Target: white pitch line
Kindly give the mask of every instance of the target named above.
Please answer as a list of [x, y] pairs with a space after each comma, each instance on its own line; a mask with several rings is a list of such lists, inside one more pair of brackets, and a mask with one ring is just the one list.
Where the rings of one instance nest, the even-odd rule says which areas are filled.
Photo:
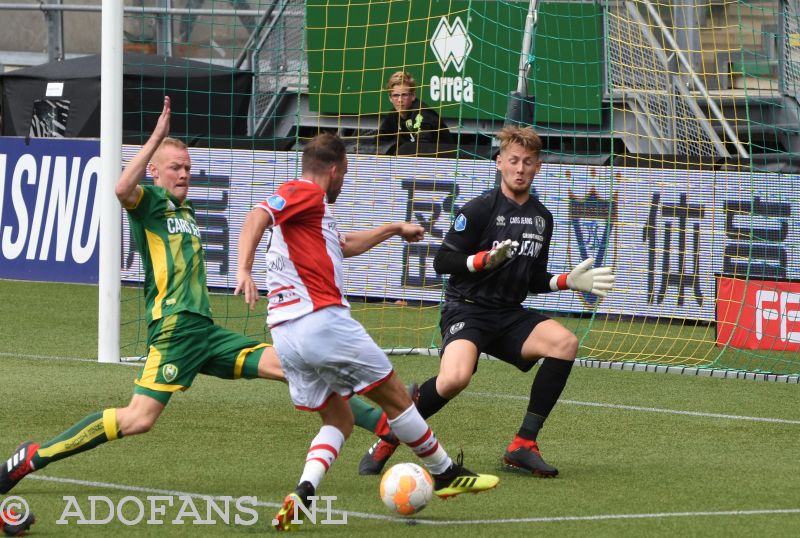
[[678, 410], [617, 404], [613, 404], [567, 400], [559, 400], [559, 402], [573, 405], [619, 409], [636, 411], [662, 413], [709, 418], [716, 418], [757, 422], [788, 424], [800, 425], [800, 420], [786, 419], [767, 417], [760, 417], [703, 412]]
[[62, 360], [86, 362], [98, 363], [97, 359], [72, 357], [39, 355], [4, 352], [0, 352], [0, 357], [4, 357], [28, 359], [55, 360]]
[[[800, 514], [800, 508], [790, 508], [788, 509], [763, 509], [739, 510], [683, 512], [644, 513], [636, 514], [604, 514], [580, 516], [562, 516], [519, 518], [482, 519], [464, 520], [439, 520], [408, 518], [342, 510], [331, 510], [332, 513], [367, 519], [397, 522], [406, 524], [435, 525], [458, 525], [512, 523], [553, 523], [557, 522], [650, 519], [685, 517], [707, 517], [775, 515], [789, 515]], [[237, 500], [237, 497], [213, 495], [118, 484], [39, 475], [28, 475], [28, 479], [118, 490], [123, 491], [187, 497], [202, 499], [224, 500], [228, 499]], [[255, 506], [274, 508], [280, 507], [281, 503], [256, 501]]]
[[44, 360], [58, 360], [65, 361], [84, 362], [98, 364], [120, 364], [126, 366], [142, 366], [141, 362], [136, 363], [134, 362], [106, 363], [100, 363], [97, 359], [91, 358], [86, 358], [62, 356], [53, 356], [29, 354], [25, 354], [6, 352], [0, 352], [0, 357], [5, 357], [25, 359]]
[[547, 523], [577, 521], [629, 520], [634, 519], [650, 519], [684, 517], [734, 516], [793, 514], [800, 514], [800, 508], [792, 509], [767, 509], [745, 510], [715, 511], [683, 512], [647, 513], [637, 514], [604, 514], [584, 516], [563, 516], [528, 518], [507, 518], [487, 520], [456, 520], [448, 521], [426, 520], [416, 520], [419, 524], [442, 525], [491, 524], [506, 523]]
[[[564, 404], [602, 408], [618, 409], [625, 410], [701, 417], [706, 418], [716, 418], [734, 420], [800, 425], [800, 420], [765, 417], [759, 417], [692, 411], [678, 410], [618, 404], [614, 404], [561, 399], [557, 403]], [[464, 394], [475, 396], [506, 399], [521, 400], [527, 401], [529, 396], [522, 396], [481, 392], [465, 391]]]
[[[758, 417], [683, 410], [606, 403], [561, 399], [558, 403], [590, 407], [657, 413], [720, 419], [783, 424], [800, 425], [800, 420], [766, 417]], [[14, 357], [28, 359], [38, 359], [65, 360], [98, 363], [95, 359], [91, 359], [72, 357], [46, 356], [38, 355], [28, 355], [13, 353], [0, 352], [0, 357]], [[528, 401], [529, 397], [525, 396], [469, 391], [464, 391], [465, 395], [493, 398], [520, 400]], [[140, 367], [141, 363], [122, 362], [117, 364]]]

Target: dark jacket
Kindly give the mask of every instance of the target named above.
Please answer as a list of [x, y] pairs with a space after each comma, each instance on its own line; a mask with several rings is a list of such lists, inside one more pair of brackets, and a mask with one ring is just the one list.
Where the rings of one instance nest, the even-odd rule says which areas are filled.
[[397, 149], [403, 144], [408, 142], [429, 144], [436, 146], [443, 144], [454, 144], [453, 138], [446, 124], [435, 111], [424, 105], [419, 99], [415, 99], [405, 119], [401, 119], [399, 113], [394, 111], [383, 118], [378, 131], [379, 143], [394, 142]]

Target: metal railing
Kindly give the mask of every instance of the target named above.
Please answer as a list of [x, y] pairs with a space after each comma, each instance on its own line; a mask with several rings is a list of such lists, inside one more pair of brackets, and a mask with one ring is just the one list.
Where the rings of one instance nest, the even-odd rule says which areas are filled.
[[[158, 48], [156, 53], [164, 55], [172, 55], [172, 17], [177, 15], [218, 16], [245, 16], [262, 17], [266, 11], [255, 10], [188, 8], [177, 8], [172, 6], [172, 0], [157, 0], [159, 5], [153, 6], [127, 6], [123, 8], [125, 14], [150, 15], [158, 16], [155, 41]], [[63, 13], [70, 12], [102, 12], [102, 6], [98, 4], [62, 4], [60, 0], [44, 0], [39, 4], [0, 2], [0, 12], [7, 10], [12, 11], [31, 11], [42, 12], [47, 21], [48, 29], [48, 56], [50, 61], [59, 61], [64, 59], [63, 20]]]
[[671, 33], [649, 0], [636, 2], [627, 1], [622, 4], [609, 6], [607, 11], [608, 35], [607, 59], [610, 89], [622, 91], [625, 100], [634, 105], [631, 110], [659, 153], [669, 154], [730, 157], [729, 152], [714, 130], [713, 126], [679, 75], [670, 69], [669, 57], [650, 25], [643, 18], [638, 6], [643, 5], [673, 51], [674, 55], [692, 79], [696, 87], [709, 103], [714, 116], [721, 124], [742, 157], [747, 157], [747, 153], [727, 120], [710, 97], [707, 90], [695, 72], [690, 62], [679, 49]]
[[[188, 15], [196, 16], [237, 17], [251, 16], [259, 20], [241, 47], [237, 46], [241, 51], [230, 63], [234, 69], [246, 68], [253, 72], [253, 87], [251, 99], [251, 111], [248, 123], [248, 134], [252, 135], [262, 130], [277, 106], [281, 94], [287, 90], [298, 92], [305, 90], [306, 59], [303, 49], [304, 17], [304, 2], [296, 0], [276, 0], [261, 10], [185, 8], [174, 7], [172, 0], [157, 0], [158, 6], [127, 6], [123, 8], [126, 16], [153, 16], [157, 17], [154, 40], [157, 55], [173, 56], [173, 18]], [[43, 0], [48, 3], [0, 3], [0, 12], [11, 10], [43, 13], [47, 23], [49, 61], [60, 61], [65, 58], [63, 16], [64, 12], [101, 12], [103, 6], [90, 4], [62, 4], [60, 0]]]

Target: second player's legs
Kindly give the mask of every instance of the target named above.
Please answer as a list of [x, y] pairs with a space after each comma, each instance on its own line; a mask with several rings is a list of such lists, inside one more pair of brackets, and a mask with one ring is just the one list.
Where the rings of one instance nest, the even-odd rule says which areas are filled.
[[116, 409], [116, 421], [121, 434], [126, 436], [139, 434], [148, 432], [156, 422], [165, 407], [165, 405], [153, 398], [142, 394], [134, 394], [127, 407]]
[[[448, 402], [468, 386], [476, 365], [478, 354], [477, 346], [469, 340], [460, 339], [448, 342], [443, 351], [440, 367], [439, 374], [429, 379], [420, 385], [416, 408], [423, 420], [432, 416], [444, 407]], [[370, 475], [380, 474], [397, 447], [397, 440], [380, 439], [374, 443], [367, 453], [363, 456], [359, 466], [359, 474]], [[389, 416], [389, 408], [383, 407]]]
[[334, 427], [340, 431], [346, 440], [352, 432], [354, 421], [354, 417], [348, 402], [335, 393], [328, 401], [326, 406], [318, 412], [322, 420], [323, 426], [330, 426]]
[[537, 324], [522, 345], [522, 359], [532, 361], [543, 358], [532, 383], [528, 405], [521, 425], [515, 437], [507, 448], [504, 458], [505, 463], [514, 468], [540, 476], [549, 477], [558, 475], [558, 470], [544, 461], [539, 450], [537, 439], [541, 428], [563, 392], [578, 350], [578, 341], [574, 334], [555, 320], [547, 319]]
[[573, 361], [577, 355], [578, 345], [578, 340], [576, 336], [557, 321], [548, 319], [535, 326], [522, 346], [522, 357], [527, 360], [537, 360], [543, 357], [550, 357], [566, 361]]
[[26, 442], [19, 446], [14, 455], [0, 467], [0, 493], [4, 494], [11, 490], [22, 478], [31, 472], [42, 469], [51, 463], [92, 449], [104, 443], [116, 440], [126, 435], [133, 435], [149, 431], [157, 420], [164, 408], [164, 404], [151, 397], [135, 393], [127, 407], [115, 409], [111, 408], [88, 415], [57, 436], [41, 444]]
[[454, 463], [415, 406], [396, 374], [392, 373], [384, 382], [372, 388], [364, 394], [383, 407], [389, 417], [388, 421], [395, 436], [415, 453], [434, 477], [434, 490], [436, 495], [444, 498], [468, 492], [475, 493], [496, 487], [499, 478], [489, 475], [478, 475], [461, 466], [461, 457], [458, 462]]
[[440, 474], [450, 467], [452, 461], [414, 405], [397, 375], [393, 373], [384, 382], [364, 394], [383, 408], [389, 418], [389, 424], [393, 432], [401, 442], [406, 444], [423, 462], [432, 474]]
[[434, 415], [468, 386], [476, 367], [479, 351], [475, 343], [465, 339], [459, 339], [448, 342], [442, 352], [439, 371], [437, 375], [429, 379], [420, 385], [420, 393], [417, 405], [421, 415], [426, 419]]
[[273, 520], [273, 525], [279, 530], [295, 530], [293, 525], [295, 506], [298, 503], [308, 507], [309, 497], [314, 495], [325, 475], [337, 458], [346, 439], [352, 431], [353, 423], [353, 415], [349, 405], [337, 394], [333, 393], [318, 411], [323, 423], [319, 431], [310, 444], [301, 476], [294, 491], [286, 496], [279, 511]]
[[41, 444], [31, 456], [30, 461], [32, 469], [40, 469], [55, 461], [78, 454], [127, 435], [135, 435], [150, 431], [174, 392], [188, 389], [205, 359], [203, 345], [207, 328], [211, 325], [211, 321], [201, 316], [187, 315], [170, 315], [155, 321], [148, 328], [148, 357], [137, 378], [133, 396], [127, 406], [120, 408], [111, 408], [88, 415], [57, 436]]
[[280, 362], [274, 347], [269, 347], [264, 349], [258, 364], [258, 377], [262, 379], [277, 380], [285, 383], [286, 381], [285, 376], [281, 367]]
[[525, 439], [536, 440], [540, 428], [552, 410], [564, 389], [578, 350], [578, 341], [575, 335], [555, 320], [548, 319], [536, 325], [522, 346], [523, 359], [534, 360], [543, 359], [533, 380], [527, 412], [519, 435]]
[[372, 400], [382, 408], [390, 420], [395, 418], [409, 408], [413, 403], [405, 385], [403, 385], [398, 376], [394, 372], [384, 382], [370, 391], [363, 395]]
[[436, 389], [439, 395], [448, 400], [452, 399], [465, 389], [469, 384], [478, 359], [478, 350], [476, 345], [468, 339], [452, 340], [445, 348], [442, 353], [439, 371], [436, 381]]

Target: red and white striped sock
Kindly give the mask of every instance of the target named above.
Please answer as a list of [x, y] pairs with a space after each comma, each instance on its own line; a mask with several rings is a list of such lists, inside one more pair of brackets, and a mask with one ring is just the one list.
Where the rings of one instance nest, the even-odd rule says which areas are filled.
[[308, 451], [305, 465], [299, 483], [306, 481], [310, 482], [316, 490], [327, 471], [336, 459], [344, 443], [345, 438], [341, 431], [333, 426], [327, 425], [323, 425], [317, 435], [313, 440]]
[[410, 447], [415, 454], [422, 460], [424, 464], [433, 475], [440, 474], [450, 467], [452, 461], [414, 405], [412, 405], [397, 417], [388, 421], [397, 438]]

